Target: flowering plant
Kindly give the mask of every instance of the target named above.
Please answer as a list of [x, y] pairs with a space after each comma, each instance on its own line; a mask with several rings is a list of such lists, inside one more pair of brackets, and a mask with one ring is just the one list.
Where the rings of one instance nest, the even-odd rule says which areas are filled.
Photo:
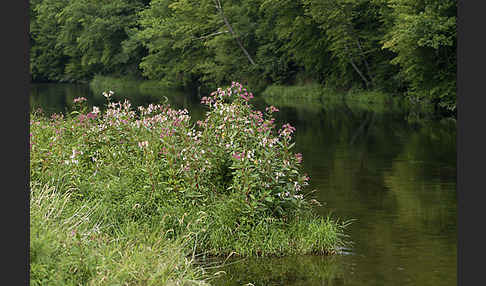
[[[74, 172], [72, 182], [88, 182], [95, 177], [116, 175], [126, 180], [131, 177], [130, 185], [133, 189], [128, 193], [112, 194], [108, 197], [123, 197], [124, 211], [147, 213], [155, 212], [159, 203], [170, 198], [189, 204], [204, 205], [220, 195], [230, 195], [245, 203], [242, 211], [248, 216], [264, 215], [276, 217], [287, 217], [290, 211], [297, 210], [306, 204], [302, 192], [309, 178], [301, 172], [302, 155], [292, 153], [294, 127], [287, 123], [277, 130], [273, 114], [279, 110], [272, 106], [266, 108], [265, 113], [253, 109], [249, 102], [254, 96], [240, 84], [234, 81], [231, 86], [225, 89], [220, 88], [201, 100], [209, 109], [204, 119], [193, 125], [187, 110], [176, 110], [167, 105], [152, 104], [133, 110], [129, 102], [110, 102], [111, 92], [104, 93], [108, 101], [107, 108], [103, 113], [96, 105], [90, 112], [85, 105], [86, 99], [74, 99], [79, 110], [71, 120], [65, 121], [57, 116], [51, 117], [50, 132], [43, 132], [45, 141], [54, 148], [45, 147], [48, 152], [42, 153], [43, 160], [33, 159], [33, 168], [49, 169], [48, 162], [53, 167], [63, 166], [80, 172]], [[40, 134], [35, 129], [31, 138], [33, 149]], [[135, 204], [143, 207], [133, 208]], [[142, 203], [147, 199], [151, 203]]]
[[202, 102], [208, 106], [209, 110], [204, 121], [197, 122], [202, 131], [201, 139], [210, 151], [206, 153], [208, 157], [216, 156], [218, 162], [226, 162], [226, 168], [231, 170], [225, 189], [220, 191], [231, 191], [242, 195], [247, 203], [250, 210], [268, 212], [273, 215], [284, 216], [288, 210], [297, 208], [304, 203], [302, 191], [309, 178], [300, 172], [302, 159], [301, 154], [295, 154], [290, 150], [294, 145], [292, 141], [292, 134], [296, 129], [289, 124], [285, 124], [277, 133], [273, 114], [279, 110], [272, 106], [266, 108], [266, 113], [253, 109], [249, 102], [253, 96], [240, 83], [234, 82], [226, 89], [220, 88], [209, 96], [202, 98]]
[[101, 204], [103, 212], [99, 218], [105, 220], [114, 228], [125, 225], [143, 225], [174, 238], [196, 233], [194, 246], [199, 251], [207, 251], [216, 255], [236, 252], [253, 255], [301, 253], [332, 253], [341, 242], [341, 226], [328, 218], [321, 218], [308, 207], [303, 192], [309, 178], [301, 172], [302, 155], [292, 153], [294, 127], [287, 123], [277, 129], [273, 115], [279, 110], [271, 105], [263, 112], [253, 109], [249, 102], [254, 96], [235, 81], [229, 88], [217, 90], [201, 100], [209, 108], [204, 118], [196, 123], [192, 122], [187, 110], [176, 110], [167, 105], [152, 104], [134, 109], [128, 101], [112, 102], [110, 92], [106, 92], [108, 103], [104, 111], [97, 107], [88, 110], [85, 100], [76, 99], [77, 110], [65, 116], [56, 114], [48, 118], [32, 113], [30, 125], [30, 178], [35, 184], [56, 186], [60, 192], [68, 192], [74, 205], [89, 203]]

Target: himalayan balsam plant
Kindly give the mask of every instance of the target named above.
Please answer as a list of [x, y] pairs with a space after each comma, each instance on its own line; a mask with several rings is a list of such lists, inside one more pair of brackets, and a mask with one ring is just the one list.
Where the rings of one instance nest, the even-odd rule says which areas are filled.
[[[240, 83], [234, 82], [226, 89], [220, 88], [201, 100], [209, 109], [204, 119], [192, 124], [187, 110], [176, 110], [167, 105], [151, 104], [134, 110], [129, 102], [111, 102], [112, 91], [103, 93], [108, 101], [106, 110], [102, 113], [96, 105], [89, 111], [84, 98], [75, 98], [74, 103], [78, 110], [70, 114], [71, 120], [64, 120], [63, 115], [53, 115], [49, 123], [43, 122], [34, 115], [31, 124], [31, 145], [33, 149], [31, 161], [31, 173], [34, 180], [43, 175], [51, 176], [55, 170], [69, 170], [70, 178], [63, 179], [78, 188], [81, 196], [100, 197], [119, 202], [115, 204], [120, 210], [120, 215], [149, 216], [157, 211], [157, 204], [173, 199], [186, 204], [205, 205], [222, 195], [230, 195], [244, 202], [243, 216], [257, 217], [261, 215], [285, 219], [293, 212], [307, 205], [302, 192], [309, 178], [301, 172], [302, 155], [291, 152], [293, 144], [292, 139], [295, 128], [288, 123], [277, 129], [273, 115], [278, 109], [270, 105], [264, 112], [253, 109], [249, 102], [253, 96]], [[95, 193], [89, 182], [108, 182], [115, 176], [120, 183], [119, 193], [104, 193], [101, 186]]]
[[[265, 212], [278, 216], [284, 216], [287, 211], [297, 208], [303, 203], [302, 188], [307, 185], [308, 176], [300, 174], [300, 165], [302, 161], [302, 155], [291, 152], [292, 145], [292, 134], [296, 129], [289, 124], [285, 124], [277, 132], [273, 115], [278, 109], [272, 106], [266, 108], [266, 113], [253, 109], [249, 102], [254, 97], [240, 84], [234, 81], [231, 86], [226, 89], [219, 89], [207, 97], [202, 98], [202, 103], [207, 105], [210, 109], [204, 121], [199, 121], [198, 125], [202, 130], [201, 139], [203, 148], [202, 153], [206, 160], [222, 162], [218, 165], [213, 165], [211, 171], [226, 179], [225, 188], [220, 190], [224, 192], [230, 191], [241, 194], [248, 203], [248, 209], [252, 211]], [[231, 170], [231, 175], [224, 177], [227, 173], [225, 168]]]

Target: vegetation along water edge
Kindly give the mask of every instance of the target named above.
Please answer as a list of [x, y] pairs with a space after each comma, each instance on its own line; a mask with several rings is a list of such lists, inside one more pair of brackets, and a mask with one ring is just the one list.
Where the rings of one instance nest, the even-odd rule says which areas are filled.
[[133, 109], [129, 101], [113, 102], [113, 91], [106, 91], [107, 108], [103, 110], [95, 106], [88, 110], [85, 97], [74, 98], [75, 110], [68, 114], [54, 114], [49, 118], [37, 112], [31, 113], [30, 130], [31, 223], [30, 253], [31, 284], [42, 285], [61, 281], [66, 285], [106, 285], [111, 283], [186, 284], [203, 285], [211, 282], [203, 267], [193, 262], [203, 256], [274, 256], [315, 254], [324, 255], [333, 254], [348, 243], [344, 228], [349, 224], [331, 216], [323, 217], [314, 212], [313, 204], [319, 204], [306, 189], [310, 178], [302, 171], [302, 154], [292, 152], [294, 127], [287, 123], [277, 128], [273, 114], [279, 110], [271, 105], [264, 112], [254, 109], [249, 102], [254, 95], [236, 81], [231, 86], [217, 90], [201, 100], [208, 108], [205, 118], [191, 124], [189, 111], [172, 109], [168, 104], [143, 106]]

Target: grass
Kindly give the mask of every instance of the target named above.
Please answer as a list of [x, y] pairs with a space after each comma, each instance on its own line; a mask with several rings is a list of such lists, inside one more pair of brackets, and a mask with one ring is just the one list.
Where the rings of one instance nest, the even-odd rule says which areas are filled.
[[30, 201], [30, 251], [31, 285], [208, 285], [204, 277], [204, 269], [193, 264], [187, 243], [190, 239], [183, 237], [176, 239], [168, 239], [165, 234], [158, 229], [145, 229], [135, 224], [127, 224], [111, 233], [106, 230], [112, 228], [104, 220], [102, 214], [102, 206], [93, 202], [75, 203], [72, 190], [63, 192], [52, 186], [35, 184], [31, 186]]
[[205, 255], [216, 256], [224, 256], [232, 254], [238, 256], [281, 256], [311, 254], [326, 255], [335, 253], [338, 248], [344, 245], [344, 232], [345, 224], [338, 223], [329, 217], [319, 217], [305, 210], [285, 223], [270, 216], [261, 218], [257, 223], [245, 223], [241, 218], [242, 203], [238, 200], [228, 198], [219, 200], [212, 204], [203, 212], [198, 215], [205, 222], [199, 230], [201, 243], [201, 250], [205, 250]]
[[[270, 121], [263, 121], [255, 125], [248, 120], [257, 116], [241, 98], [232, 105], [219, 103], [217, 112], [208, 113], [208, 129], [196, 130], [185, 111], [178, 111], [162, 106], [149, 108], [160, 110], [155, 115], [142, 108], [138, 114], [130, 109], [129, 103], [114, 104], [102, 113], [94, 108], [90, 113], [81, 104], [79, 110], [62, 117], [58, 115], [48, 118], [36, 113], [31, 114], [31, 150], [30, 154], [31, 190], [31, 237], [30, 242], [31, 284], [36, 285], [206, 285], [212, 277], [206, 274], [204, 267], [193, 264], [197, 256], [279, 256], [313, 254], [332, 254], [346, 243], [344, 232], [346, 224], [329, 217], [320, 217], [313, 210], [311, 205], [297, 192], [307, 179], [301, 176], [297, 157], [290, 150], [288, 139], [282, 133], [260, 132], [256, 130]], [[238, 151], [248, 146], [246, 157], [254, 160], [244, 160], [224, 149], [231, 147]], [[258, 150], [262, 138], [250, 136], [262, 136], [268, 142], [280, 142], [272, 147]], [[262, 167], [279, 174], [274, 183]], [[235, 118], [232, 125], [221, 125], [226, 118]], [[288, 125], [279, 132], [292, 132], [292, 126]], [[253, 132], [240, 131], [251, 126]], [[275, 187], [262, 187], [262, 182]], [[76, 104], [84, 103], [79, 97]], [[222, 126], [227, 126], [220, 135]], [[252, 189], [244, 189], [251, 184]]]
[[262, 92], [262, 96], [267, 97], [283, 98], [287, 98], [312, 99], [320, 99], [327, 96], [338, 97], [343, 95], [330, 89], [324, 87], [316, 83], [311, 83], [311, 84], [286, 86], [284, 85], [270, 85]]
[[382, 104], [390, 100], [390, 96], [382, 92], [374, 90], [370, 91], [356, 89], [352, 89], [346, 92], [340, 91], [314, 83], [288, 86], [282, 85], [269, 85], [262, 94], [264, 97], [271, 98], [278, 98], [293, 99], [297, 98], [299, 99], [318, 100], [316, 99], [325, 100], [336, 100], [340, 101], [343, 100], [371, 104]]
[[[115, 211], [107, 209], [115, 207], [103, 201], [78, 199], [79, 189], [69, 189], [69, 184], [64, 184], [61, 180], [56, 183], [61, 189], [48, 185], [35, 184], [31, 186], [31, 200], [30, 204], [31, 230], [30, 245], [31, 285], [208, 285], [213, 277], [207, 274], [203, 266], [194, 264], [194, 256], [280, 256], [306, 254], [333, 254], [335, 249], [344, 243], [343, 230], [345, 224], [338, 224], [329, 218], [303, 217], [284, 224], [269, 217], [253, 226], [249, 224], [237, 226], [240, 213], [235, 200], [221, 198], [204, 208], [190, 207], [179, 205], [163, 205], [159, 207], [160, 214], [139, 221], [129, 220], [122, 222]], [[116, 185], [111, 183], [105, 187], [105, 192], [111, 192]]]
[[306, 109], [318, 111], [324, 107], [337, 104], [340, 105], [344, 103], [351, 108], [355, 108], [374, 111], [378, 113], [381, 113], [393, 110], [402, 112], [405, 111], [413, 116], [418, 113], [422, 117], [428, 114], [432, 114], [434, 111], [431, 104], [424, 100], [420, 102], [414, 102], [404, 97], [393, 96], [377, 90], [370, 90], [352, 89], [346, 92], [339, 91], [314, 83], [309, 84], [288, 86], [282, 85], [270, 85], [261, 93], [266, 103], [281, 107], [301, 107]]

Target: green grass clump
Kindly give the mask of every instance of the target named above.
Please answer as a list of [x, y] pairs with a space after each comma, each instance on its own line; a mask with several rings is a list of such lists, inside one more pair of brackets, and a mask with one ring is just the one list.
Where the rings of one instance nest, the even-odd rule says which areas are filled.
[[284, 86], [286, 85], [270, 85], [263, 91], [262, 95], [266, 98], [291, 99], [324, 100], [347, 100], [356, 102], [382, 104], [390, 100], [390, 96], [380, 91], [372, 90], [352, 89], [348, 91], [340, 91], [315, 83], [309, 83], [311, 84]]
[[205, 282], [203, 269], [192, 266], [194, 255], [278, 256], [296, 254], [332, 254], [344, 244], [344, 225], [332, 219], [316, 216], [310, 202], [304, 196], [309, 177], [302, 173], [302, 155], [292, 153], [292, 135], [295, 130], [289, 123], [277, 130], [272, 114], [279, 110], [270, 105], [264, 113], [253, 109], [248, 102], [252, 97], [240, 84], [234, 83], [227, 90], [220, 89], [202, 100], [209, 108], [204, 119], [193, 125], [187, 110], [176, 110], [167, 105], [151, 105], [133, 110], [129, 102], [111, 102], [112, 92], [103, 92], [109, 103], [103, 112], [95, 106], [88, 110], [83, 97], [74, 99], [76, 110], [65, 116], [56, 114], [47, 119], [35, 113], [31, 115], [31, 150], [30, 167], [31, 177], [31, 277], [41, 285], [62, 281], [64, 285], [76, 284], [101, 285], [111, 284], [156, 285], [179, 284], [183, 281]]
[[326, 255], [335, 253], [337, 249], [345, 245], [344, 234], [345, 223], [338, 223], [329, 217], [320, 217], [312, 213], [309, 209], [299, 210], [286, 220], [277, 219], [271, 216], [261, 216], [257, 220], [250, 219], [244, 220], [241, 216], [241, 211], [244, 207], [242, 201], [229, 198], [214, 203], [204, 212], [205, 218], [204, 231], [200, 231], [201, 250], [206, 250], [205, 254], [219, 256], [233, 254], [239, 256], [281, 256], [305, 254], [313, 254]]
[[354, 88], [347, 91], [340, 91], [314, 83], [310, 84], [289, 86], [277, 85], [270, 85], [262, 94], [266, 103], [281, 107], [293, 107], [309, 109], [314, 111], [318, 111], [325, 107], [345, 104], [352, 108], [356, 108], [370, 110], [380, 113], [386, 112], [392, 110], [416, 110], [417, 108], [424, 109], [428, 105], [424, 103], [413, 105], [408, 98], [397, 96], [393, 96], [378, 90], [365, 90], [358, 88]]
[[262, 92], [262, 96], [266, 97], [287, 98], [317, 99], [330, 95], [338, 98], [339, 94], [335, 92], [316, 83], [311, 83], [312, 84], [286, 86], [284, 85], [270, 85]]
[[112, 227], [106, 223], [102, 215], [102, 205], [89, 201], [81, 203], [73, 201], [73, 191], [67, 190], [63, 192], [49, 185], [32, 185], [30, 195], [30, 273], [31, 285], [208, 285], [204, 279], [204, 268], [193, 266], [187, 242], [190, 240], [186, 237], [169, 240], [161, 229], [145, 229], [135, 224], [127, 224], [113, 231]]

